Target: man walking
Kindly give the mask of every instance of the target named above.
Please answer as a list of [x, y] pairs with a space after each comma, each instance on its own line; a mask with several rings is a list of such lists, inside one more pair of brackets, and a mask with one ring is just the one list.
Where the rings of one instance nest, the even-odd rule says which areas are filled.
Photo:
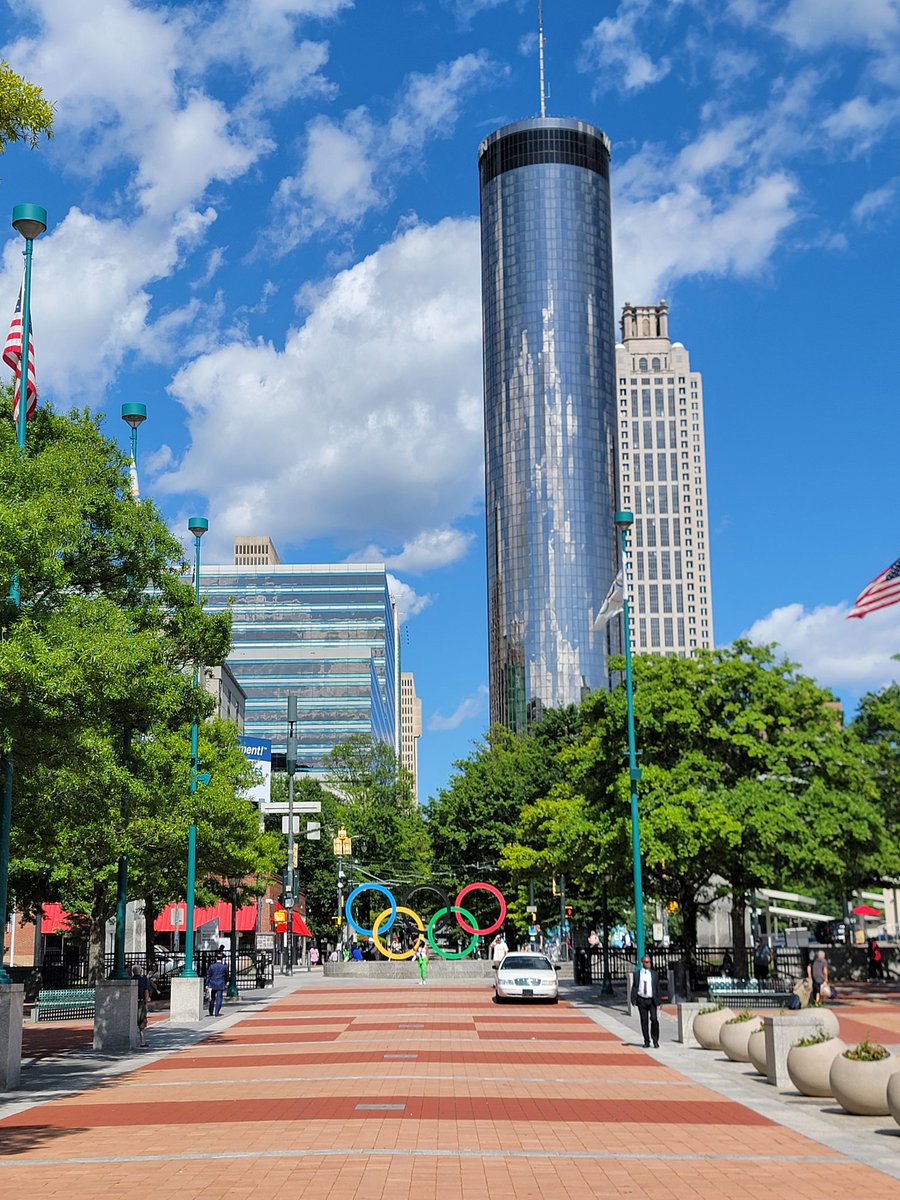
[[224, 955], [221, 950], [215, 959], [209, 966], [206, 973], [206, 985], [209, 990], [209, 1016], [220, 1016], [225, 987], [228, 981], [229, 974], [228, 967], [224, 960]]
[[650, 956], [644, 954], [640, 967], [634, 970], [631, 993], [631, 1003], [638, 1008], [644, 1047], [648, 1048], [652, 1042], [654, 1047], [659, 1048], [659, 1032], [658, 1009], [661, 1000], [658, 973], [652, 969]]

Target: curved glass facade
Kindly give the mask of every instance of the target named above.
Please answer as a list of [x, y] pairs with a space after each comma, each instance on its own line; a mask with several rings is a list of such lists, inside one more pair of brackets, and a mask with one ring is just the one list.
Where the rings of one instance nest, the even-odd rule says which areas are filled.
[[491, 720], [519, 730], [540, 717], [544, 708], [576, 703], [588, 692], [608, 686], [607, 632], [592, 632], [592, 623], [615, 575], [615, 331], [612, 278], [608, 138], [597, 128], [573, 119], [537, 118], [509, 125], [488, 136], [479, 146], [484, 344], [487, 554]]

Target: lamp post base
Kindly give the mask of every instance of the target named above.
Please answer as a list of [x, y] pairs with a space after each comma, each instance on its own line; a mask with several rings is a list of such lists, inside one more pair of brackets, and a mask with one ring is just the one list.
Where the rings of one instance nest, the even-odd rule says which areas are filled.
[[24, 984], [5, 984], [0, 986], [0, 1092], [14, 1090], [18, 1087], [21, 1071], [24, 999]]
[[200, 1023], [203, 1017], [203, 980], [198, 977], [191, 978], [175, 977], [171, 981], [170, 1024], [180, 1025]]
[[103, 980], [96, 984], [93, 1050], [109, 1054], [126, 1054], [136, 1049], [139, 1042], [139, 1034], [137, 1022], [137, 980], [133, 978], [125, 980]]

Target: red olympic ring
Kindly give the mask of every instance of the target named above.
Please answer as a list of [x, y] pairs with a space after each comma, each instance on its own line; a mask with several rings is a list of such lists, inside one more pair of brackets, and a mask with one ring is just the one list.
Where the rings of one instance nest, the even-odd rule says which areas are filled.
[[500, 928], [507, 916], [507, 905], [504, 897], [500, 890], [493, 885], [483, 882], [474, 882], [463, 887], [457, 896], [453, 908], [458, 909], [462, 904], [463, 898], [475, 889], [485, 889], [498, 899], [500, 906], [500, 914], [495, 923], [485, 928], [474, 928], [468, 925], [459, 912], [456, 912], [456, 920], [460, 927], [467, 933], [471, 935], [487, 936]]

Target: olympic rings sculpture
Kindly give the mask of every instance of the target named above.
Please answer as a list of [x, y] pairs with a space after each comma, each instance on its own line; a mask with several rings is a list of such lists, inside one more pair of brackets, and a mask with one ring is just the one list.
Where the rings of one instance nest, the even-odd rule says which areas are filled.
[[[486, 882], [476, 882], [463, 886], [452, 905], [441, 889], [428, 885], [420, 885], [411, 889], [406, 897], [407, 901], [417, 891], [426, 890], [435, 892], [446, 901], [430, 919], [426, 928], [421, 916], [409, 906], [398, 904], [392, 892], [384, 885], [373, 883], [361, 883], [350, 892], [345, 905], [345, 916], [350, 927], [359, 935], [371, 938], [381, 954], [390, 960], [399, 961], [412, 958], [426, 938], [436, 955], [446, 959], [462, 959], [473, 952], [480, 936], [487, 936], [499, 930], [507, 916], [507, 904], [501, 890]], [[485, 890], [495, 897], [499, 904], [499, 915], [493, 924], [480, 929], [476, 924], [476, 918], [461, 904], [467, 895], [478, 889]], [[382, 940], [381, 936], [391, 928], [399, 913], [410, 917], [415, 924], [418, 934], [415, 945], [405, 952], [393, 952]], [[471, 937], [465, 950], [457, 952], [447, 951], [438, 946], [435, 937], [435, 927], [438, 921], [452, 912], [460, 928]], [[373, 891], [382, 895], [389, 906], [379, 913], [369, 930], [356, 922], [353, 915], [353, 905], [358, 896], [367, 891]]]

